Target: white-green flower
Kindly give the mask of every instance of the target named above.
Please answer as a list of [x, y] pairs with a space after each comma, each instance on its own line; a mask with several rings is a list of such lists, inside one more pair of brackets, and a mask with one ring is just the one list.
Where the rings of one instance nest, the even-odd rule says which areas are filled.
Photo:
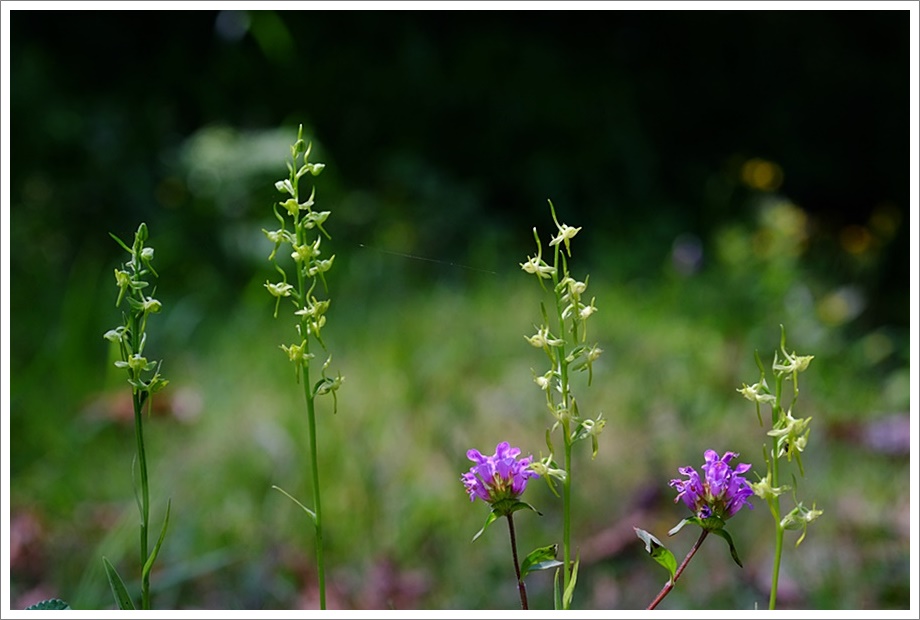
[[549, 333], [548, 328], [544, 326], [538, 329], [538, 332], [532, 336], [524, 336], [527, 341], [533, 346], [537, 348], [544, 348], [550, 346], [559, 346], [564, 344], [564, 340], [551, 337]]
[[803, 541], [807, 532], [807, 525], [823, 514], [823, 510], [817, 510], [814, 503], [812, 509], [808, 509], [801, 502], [794, 508], [781, 520], [780, 525], [784, 530], [802, 530], [802, 534], [796, 542], [796, 548]]
[[559, 234], [550, 241], [550, 246], [554, 246], [560, 243], [564, 243], [566, 249], [566, 253], [571, 257], [570, 248], [570, 241], [581, 229], [581, 227], [571, 227], [564, 223], [558, 226]]
[[[307, 271], [307, 275], [311, 277], [324, 273], [330, 270], [335, 259], [335, 255], [333, 255], [328, 259], [317, 260]], [[318, 243], [316, 245], [318, 248]]]
[[551, 381], [554, 375], [554, 371], [551, 370], [542, 375], [536, 375], [534, 372], [534, 382], [539, 386], [541, 390], [548, 391], [551, 384]]
[[285, 282], [272, 283], [267, 280], [264, 285], [270, 294], [275, 297], [286, 297], [290, 296], [293, 286]]
[[537, 275], [541, 278], [548, 279], [555, 273], [555, 269], [544, 262], [539, 255], [528, 258], [527, 262], [520, 264], [521, 268], [528, 273]]
[[598, 310], [594, 304], [596, 298], [593, 298], [588, 306], [581, 306], [579, 313], [581, 319], [585, 320]]
[[755, 495], [766, 500], [772, 500], [790, 489], [789, 485], [783, 485], [779, 487], [772, 486], [772, 474], [768, 471], [767, 475], [759, 480], [758, 482], [750, 484]]
[[742, 388], [736, 389], [745, 398], [753, 402], [760, 403], [771, 403], [775, 401], [775, 396], [769, 393], [769, 389], [766, 382], [762, 377], [761, 381], [752, 385], [742, 384]]
[[790, 354], [783, 349], [783, 354], [785, 359], [785, 363], [780, 362], [776, 354], [773, 365], [774, 371], [781, 375], [787, 375], [805, 371], [814, 357], [810, 355], [806, 356], [797, 356], [794, 352]]
[[124, 326], [120, 326], [114, 329], [109, 330], [105, 333], [103, 337], [108, 340], [112, 342], [119, 343], [123, 343], [125, 338], [126, 333], [126, 329]]
[[313, 296], [310, 301], [302, 308], [296, 311], [294, 315], [312, 317], [320, 317], [326, 312], [330, 305], [331, 301], [327, 300], [319, 301]]
[[294, 244], [293, 247], [294, 251], [291, 255], [295, 261], [300, 262], [309, 261], [311, 258], [320, 254], [319, 246], [322, 239], [318, 237], [313, 244], [308, 244], [300, 245]]
[[156, 299], [152, 298], [145, 298], [140, 305], [140, 310], [146, 314], [157, 313], [161, 310], [162, 306], [161, 302]]
[[542, 477], [552, 477], [564, 482], [566, 478], [566, 472], [562, 469], [551, 467], [552, 463], [552, 456], [542, 460], [533, 462], [529, 465], [529, 469]]
[[127, 360], [120, 360], [113, 363], [116, 367], [129, 369], [135, 377], [142, 371], [151, 369], [155, 365], [148, 362], [146, 358], [138, 354], [130, 355]]
[[293, 185], [289, 179], [285, 179], [275, 183], [275, 186], [278, 191], [283, 193], [287, 193], [292, 196], [294, 196], [295, 192]]

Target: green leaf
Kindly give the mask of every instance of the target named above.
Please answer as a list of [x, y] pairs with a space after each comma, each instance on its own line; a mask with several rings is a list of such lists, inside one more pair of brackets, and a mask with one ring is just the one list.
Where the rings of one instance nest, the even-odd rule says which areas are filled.
[[560, 566], [564, 563], [555, 559], [558, 548], [557, 543], [543, 547], [537, 548], [525, 557], [521, 564], [520, 570], [522, 580], [528, 573], [539, 570], [545, 570]]
[[559, 584], [560, 580], [560, 574], [561, 568], [557, 568], [557, 569], [554, 575], [554, 610], [562, 610], [562, 603], [561, 592]]
[[48, 599], [26, 608], [26, 610], [70, 610], [71, 608], [68, 603], [60, 599], [55, 598], [53, 599]]
[[122, 579], [113, 565], [109, 562], [107, 558], [103, 557], [104, 566], [108, 580], [116, 602], [120, 610], [132, 610], [136, 609], [132, 600]]
[[274, 485], [273, 484], [272, 488], [277, 490], [289, 498], [309, 515], [315, 524], [316, 522], [316, 516], [314, 512], [309, 509], [296, 499], [278, 486]]
[[732, 539], [728, 532], [721, 528], [709, 530], [713, 533], [725, 539], [728, 544], [732, 558], [739, 567], [743, 568]]
[[572, 600], [577, 579], [579, 560], [577, 557], [572, 570], [569, 583], [563, 595], [563, 609], [569, 609]]
[[715, 530], [720, 529], [724, 526], [725, 522], [720, 518], [715, 516], [704, 519], [694, 516], [683, 520], [668, 532], [669, 536], [673, 536], [675, 534], [687, 524], [695, 524], [699, 526], [703, 529], [711, 532]]
[[519, 500], [501, 500], [492, 505], [493, 512], [497, 513], [497, 516], [507, 516], [521, 510], [528, 509], [541, 516], [543, 515], [530, 504]]
[[471, 542], [477, 540], [484, 532], [487, 527], [497, 519], [499, 515], [494, 511], [490, 511], [490, 512], [483, 526], [473, 537]]
[[554, 453], [554, 450], [551, 438], [551, 428], [546, 428], [545, 438], [546, 444], [549, 450], [551, 457]]
[[657, 538], [648, 532], [639, 528], [634, 528], [636, 534], [645, 544], [646, 550], [652, 557], [656, 561], [669, 571], [670, 581], [673, 582], [677, 566], [676, 559], [671, 551], [666, 548]]
[[149, 575], [163, 542], [168, 525], [171, 506], [171, 500], [168, 500], [165, 518], [159, 537], [152, 551], [144, 564], [142, 571], [142, 575], [145, 576]]

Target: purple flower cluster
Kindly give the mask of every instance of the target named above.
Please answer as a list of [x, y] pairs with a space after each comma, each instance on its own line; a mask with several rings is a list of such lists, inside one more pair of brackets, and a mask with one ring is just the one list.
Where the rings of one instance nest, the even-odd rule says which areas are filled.
[[532, 461], [531, 455], [520, 460], [516, 458], [521, 452], [520, 448], [513, 447], [507, 442], [502, 442], [497, 445], [494, 456], [486, 456], [474, 449], [467, 451], [467, 457], [476, 464], [460, 477], [472, 501], [478, 497], [491, 505], [503, 500], [515, 500], [522, 495], [530, 478], [540, 476], [528, 468]]
[[728, 465], [730, 460], [736, 457], [737, 453], [727, 452], [720, 458], [715, 450], [707, 450], [704, 455], [706, 461], [702, 466], [705, 477], [704, 481], [692, 467], [681, 467], [677, 470], [689, 479], [672, 479], [669, 484], [679, 491], [675, 501], [682, 500], [701, 519], [716, 517], [724, 520], [733, 516], [745, 504], [753, 508], [748, 499], [754, 492], [743, 474], [751, 468], [750, 464], [739, 463], [734, 470]]

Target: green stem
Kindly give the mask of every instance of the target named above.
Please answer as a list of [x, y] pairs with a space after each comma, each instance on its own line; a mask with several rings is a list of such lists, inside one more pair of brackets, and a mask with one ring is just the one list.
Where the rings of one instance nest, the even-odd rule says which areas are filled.
[[[320, 609], [326, 610], [325, 574], [324, 567], [321, 501], [317, 447], [314, 394], [312, 392], [309, 364], [309, 356], [302, 363], [303, 387], [307, 409], [309, 450], [311, 459], [311, 468], [317, 569]], [[301, 307], [305, 307], [307, 303], [307, 293], [305, 266], [297, 264], [298, 287]], [[309, 355], [309, 321], [303, 316], [300, 323], [300, 333], [305, 343], [305, 354]], [[305, 229], [300, 224], [299, 213], [294, 218], [297, 242], [300, 246], [306, 243]], [[299, 189], [297, 180], [292, 174], [291, 181], [294, 187], [294, 199], [299, 201]], [[296, 157], [294, 163], [296, 169]]]
[[[563, 482], [563, 554], [564, 558], [563, 575], [563, 592], [567, 592], [571, 578], [571, 550], [570, 546], [571, 530], [571, 454], [570, 431], [568, 421], [562, 424], [564, 435], [564, 455], [566, 476]], [[569, 605], [567, 599], [563, 595], [563, 608], [568, 609]]]
[[[780, 507], [780, 502], [779, 497], [775, 497], [770, 502], [771, 510], [775, 523], [775, 543], [774, 562], [772, 574], [771, 590], [769, 606], [769, 610], [775, 610], [783, 543], [784, 531], [781, 525]], [[778, 439], [773, 437], [773, 449], [771, 458], [772, 480], [778, 480]]]
[[315, 406], [310, 386], [309, 364], [306, 360], [303, 364], [303, 384], [307, 407], [308, 423], [309, 446], [311, 459], [313, 497], [313, 509], [315, 517], [316, 554], [320, 605], [321, 610], [326, 610], [326, 602], [323, 545], [321, 500], [316, 434]]
[[[139, 391], [135, 389], [133, 398], [138, 459], [141, 477], [141, 499], [140, 552], [141, 567], [145, 565], [148, 555], [149, 493], [142, 421], [142, 406]], [[150, 610], [149, 584], [149, 574], [142, 574], [142, 609]]]
[[[769, 610], [775, 610], [781, 561], [784, 534], [784, 530], [781, 526], [780, 505], [779, 497], [774, 497], [770, 503], [775, 523], [775, 547], [769, 606]], [[775, 387], [776, 396], [772, 409], [773, 429], [784, 414], [781, 403], [783, 382], [781, 377], [777, 377]], [[778, 484], [779, 476], [779, 441], [778, 437], [773, 437], [770, 459], [771, 474], [774, 484]]]
[[[567, 593], [572, 575], [571, 562], [571, 466], [571, 434], [570, 421], [573, 414], [569, 386], [565, 331], [563, 292], [559, 290], [560, 270], [566, 271], [566, 261], [560, 250], [561, 244], [557, 244], [554, 249], [554, 271], [553, 275], [554, 293], [556, 304], [556, 315], [559, 327], [559, 332], [558, 336], [563, 342], [556, 351], [560, 374], [560, 382], [562, 387], [561, 402], [563, 412], [562, 427], [564, 450], [564, 468], [566, 475], [563, 484], [563, 593]], [[564, 610], [569, 608], [568, 598], [563, 594], [562, 601]]]
[[[148, 556], [149, 493], [149, 488], [145, 447], [143, 435], [143, 400], [141, 391], [137, 388], [132, 386], [133, 402], [138, 460], [141, 482], [141, 495], [140, 510], [141, 514], [140, 535], [140, 558], [142, 568], [146, 563]], [[151, 610], [149, 587], [149, 574], [145, 572], [142, 575], [141, 591], [142, 599], [142, 609]], [[137, 330], [137, 315], [131, 315], [131, 332], [134, 339], [134, 351], [138, 351], [139, 341]]]
[[521, 601], [522, 610], [529, 610], [525, 584], [521, 576], [520, 567], [516, 546], [516, 539], [513, 521], [513, 513], [506, 514], [508, 521], [513, 560], [518, 586], [519, 593]]
[[779, 514], [778, 497], [776, 501], [777, 505], [775, 511], [776, 527], [774, 565], [773, 568], [771, 592], [769, 606], [771, 611], [776, 609], [776, 600], [778, 587], [779, 573], [783, 545], [784, 531], [779, 522]]

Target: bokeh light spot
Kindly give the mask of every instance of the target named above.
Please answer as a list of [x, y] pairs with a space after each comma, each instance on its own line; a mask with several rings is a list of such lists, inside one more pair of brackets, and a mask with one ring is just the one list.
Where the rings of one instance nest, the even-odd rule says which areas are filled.
[[746, 161], [743, 165], [741, 171], [741, 179], [745, 184], [754, 189], [762, 191], [776, 191], [782, 185], [783, 179], [783, 172], [779, 165], [773, 162], [757, 158], [753, 158]]
[[844, 250], [850, 254], [855, 255], [859, 255], [865, 253], [872, 246], [873, 235], [866, 227], [857, 225], [851, 225], [844, 228], [840, 234], [840, 243]]
[[871, 213], [869, 221], [869, 226], [874, 233], [884, 238], [888, 238], [893, 237], [901, 222], [901, 212], [897, 207], [889, 203], [883, 203], [876, 206]]

